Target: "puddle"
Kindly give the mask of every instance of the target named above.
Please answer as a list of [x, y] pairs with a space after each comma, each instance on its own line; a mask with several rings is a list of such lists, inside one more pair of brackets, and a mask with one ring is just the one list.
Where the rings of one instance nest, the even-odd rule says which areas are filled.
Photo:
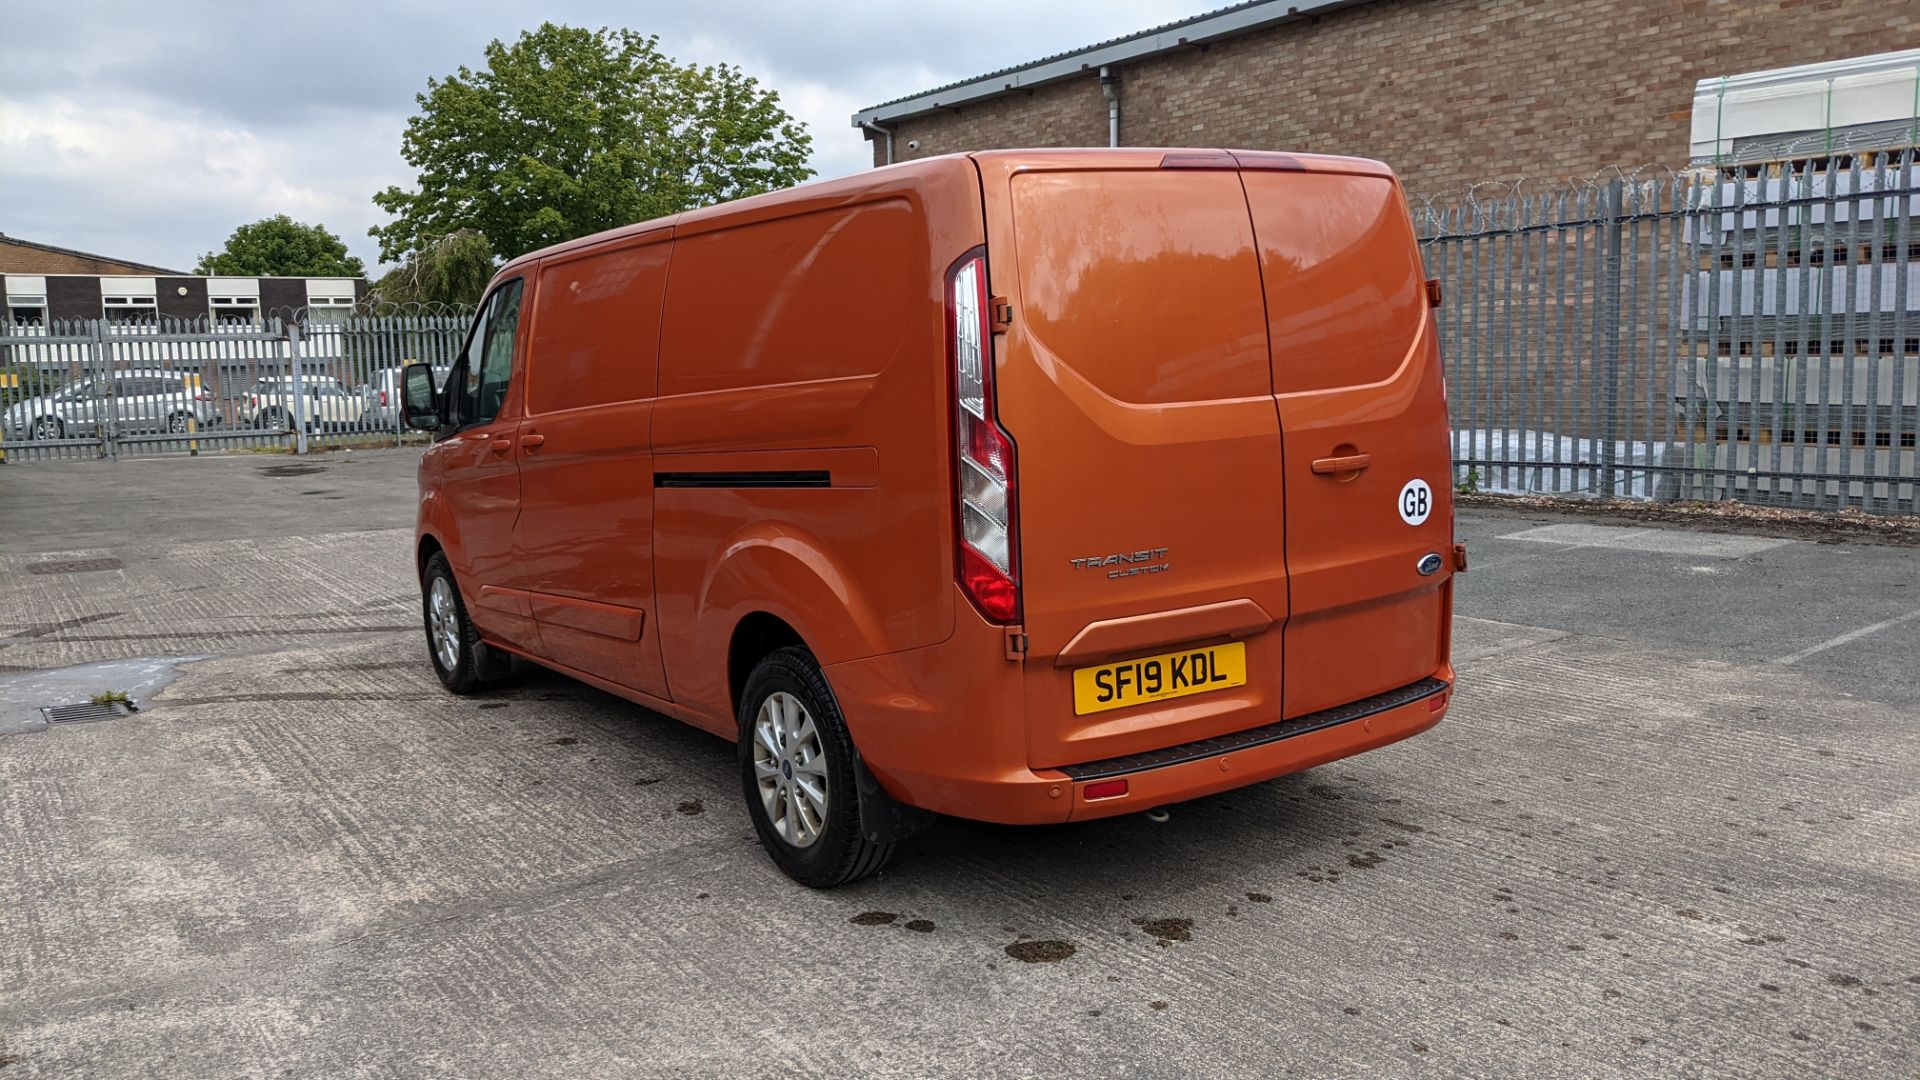
[[0, 735], [46, 731], [48, 726], [42, 707], [87, 702], [96, 694], [121, 690], [145, 709], [151, 698], [179, 676], [183, 665], [208, 658], [204, 656], [142, 658], [0, 675]]

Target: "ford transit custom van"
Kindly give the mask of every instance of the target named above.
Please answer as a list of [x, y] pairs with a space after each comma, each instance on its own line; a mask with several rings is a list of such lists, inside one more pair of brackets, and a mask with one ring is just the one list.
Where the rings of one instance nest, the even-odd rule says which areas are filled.
[[927, 811], [1007, 824], [1083, 821], [1190, 800], [1384, 746], [1432, 727], [1447, 711], [1453, 575], [1466, 561], [1454, 543], [1447, 416], [1433, 306], [1401, 189], [1387, 167], [1368, 160], [1239, 150], [1009, 150], [926, 159], [650, 221], [517, 257], [497, 274], [443, 390], [422, 366], [404, 371], [406, 422], [437, 433], [420, 466], [416, 557], [432, 666], [454, 693], [483, 689], [520, 656], [736, 742], [743, 799], [767, 852], [796, 881], [827, 888], [875, 872]]

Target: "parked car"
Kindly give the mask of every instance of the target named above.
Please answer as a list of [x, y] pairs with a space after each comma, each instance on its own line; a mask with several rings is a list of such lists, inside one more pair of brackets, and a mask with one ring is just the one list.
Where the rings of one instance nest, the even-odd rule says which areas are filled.
[[196, 374], [171, 369], [145, 368], [79, 378], [52, 392], [17, 402], [4, 412], [6, 432], [35, 439], [90, 438], [98, 436], [110, 422], [116, 434], [184, 434], [213, 425], [217, 417], [217, 404], [201, 385]]
[[[395, 431], [401, 429], [398, 407], [401, 374], [408, 365], [378, 370], [366, 388], [365, 422], [369, 428], [386, 431]], [[436, 386], [443, 385], [451, 367], [446, 365], [433, 365], [431, 369]]]
[[1000, 151], [927, 159], [636, 225], [516, 257], [497, 274], [443, 393], [419, 376], [406, 380], [406, 422], [437, 431], [420, 464], [416, 555], [431, 664], [448, 690], [471, 693], [522, 656], [737, 742], [742, 794], [763, 847], [794, 880], [826, 888], [876, 871], [924, 810], [1006, 824], [1078, 821], [1151, 809], [1315, 766], [1424, 732], [1445, 715], [1454, 681], [1449, 636], [1455, 570], [1447, 414], [1433, 303], [1401, 187], [1384, 164], [1348, 158], [1219, 151]]
[[[330, 377], [303, 376], [300, 381], [300, 393], [307, 399], [306, 412], [308, 431], [341, 429], [359, 424], [363, 411], [360, 401], [348, 393], [338, 380]], [[261, 377], [249, 391], [247, 402], [247, 422], [255, 427], [279, 431], [290, 430], [300, 412], [292, 375]]]

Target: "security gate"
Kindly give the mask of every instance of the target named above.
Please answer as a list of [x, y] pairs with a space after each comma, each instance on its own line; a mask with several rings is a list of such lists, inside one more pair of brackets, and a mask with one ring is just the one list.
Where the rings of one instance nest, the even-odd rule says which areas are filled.
[[1920, 223], [1920, 155], [1898, 152], [1615, 176], [1591, 182], [1478, 190], [1463, 203], [1415, 207], [1428, 271], [1443, 282], [1439, 326], [1453, 423], [1455, 483], [1465, 490], [1612, 498], [1732, 501], [1805, 509], [1920, 513]]
[[0, 449], [8, 463], [257, 449], [305, 451], [311, 447], [396, 445], [413, 436], [402, 425], [397, 401], [402, 367], [424, 362], [444, 376], [460, 346], [468, 320], [446, 315], [348, 315], [329, 312], [327, 321], [273, 320], [257, 325], [210, 324], [205, 320], [83, 320], [0, 327]]

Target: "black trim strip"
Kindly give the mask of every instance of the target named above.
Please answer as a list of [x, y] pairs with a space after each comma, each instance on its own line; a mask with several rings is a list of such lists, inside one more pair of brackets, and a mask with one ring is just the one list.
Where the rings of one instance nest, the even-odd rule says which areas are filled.
[[654, 487], [659, 488], [823, 488], [831, 486], [831, 476], [827, 470], [771, 470], [767, 471], [720, 471], [658, 472], [654, 473]]
[[1076, 781], [1094, 780], [1172, 766], [1270, 743], [1371, 716], [1418, 701], [1449, 689], [1450, 683], [1429, 677], [1395, 690], [1289, 720], [1154, 751], [1058, 768]]

